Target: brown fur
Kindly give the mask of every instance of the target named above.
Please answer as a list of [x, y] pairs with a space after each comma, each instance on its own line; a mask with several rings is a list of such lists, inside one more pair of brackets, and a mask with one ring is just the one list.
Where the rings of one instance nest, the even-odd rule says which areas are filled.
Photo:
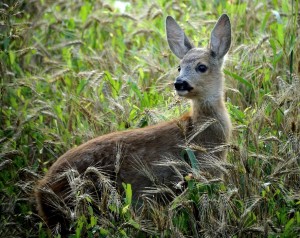
[[[35, 192], [39, 214], [51, 227], [58, 223], [66, 225], [64, 214], [53, 206], [49, 200], [49, 191], [57, 196], [58, 200], [63, 203], [68, 204], [68, 182], [66, 178], [59, 179], [60, 174], [70, 168], [77, 170], [82, 175], [90, 165], [100, 168], [116, 179], [118, 189], [122, 189], [122, 182], [131, 184], [136, 199], [145, 188], [153, 186], [153, 182], [137, 170], [135, 164], [136, 159], [140, 159], [153, 173], [160, 183], [172, 187], [179, 179], [172, 169], [165, 166], [157, 166], [154, 162], [161, 161], [166, 157], [175, 157], [179, 158], [182, 151], [182, 147], [190, 136], [195, 135], [190, 143], [199, 144], [204, 147], [210, 147], [227, 143], [230, 137], [231, 129], [231, 123], [223, 100], [223, 77], [221, 69], [224, 55], [228, 49], [228, 44], [225, 51], [219, 51], [220, 57], [215, 57], [211, 52], [213, 48], [207, 49], [195, 48], [184, 38], [184, 44], [189, 44], [183, 47], [173, 43], [172, 37], [177, 38], [180, 33], [183, 38], [181, 30], [172, 18], [167, 18], [167, 29], [173, 29], [168, 32], [168, 41], [173, 52], [182, 59], [180, 76], [187, 80], [194, 89], [189, 92], [177, 92], [192, 100], [192, 111], [178, 119], [139, 129], [116, 132], [98, 137], [68, 151], [63, 155], [52, 165], [44, 178], [38, 182]], [[216, 121], [199, 134], [194, 134], [200, 126], [212, 117]], [[208, 71], [198, 74], [194, 72], [194, 68], [199, 62], [208, 66]], [[116, 148], [119, 145], [122, 149], [120, 167], [116, 172], [115, 166], [117, 155]], [[228, 18], [223, 15], [219, 21], [219, 27], [216, 32], [219, 33]], [[226, 152], [221, 152], [214, 154], [221, 160], [225, 159]], [[198, 152], [198, 158], [201, 164], [201, 156]], [[173, 32], [179, 33], [173, 37]]]

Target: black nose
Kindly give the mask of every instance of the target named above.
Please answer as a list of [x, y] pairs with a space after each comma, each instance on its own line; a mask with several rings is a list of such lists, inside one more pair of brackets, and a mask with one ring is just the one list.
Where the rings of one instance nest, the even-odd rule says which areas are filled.
[[184, 80], [178, 79], [177, 79], [174, 84], [176, 90], [179, 91], [190, 91], [194, 88], [190, 86], [189, 83]]

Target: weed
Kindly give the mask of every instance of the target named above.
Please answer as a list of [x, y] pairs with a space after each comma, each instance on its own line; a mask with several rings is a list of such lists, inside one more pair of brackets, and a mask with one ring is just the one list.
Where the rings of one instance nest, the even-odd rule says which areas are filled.
[[[62, 176], [67, 176], [72, 186], [69, 196], [73, 203], [72, 207], [65, 207], [51, 193], [48, 198], [63, 210], [70, 221], [70, 237], [293, 237], [297, 237], [300, 232], [300, 181], [300, 113], [299, 74], [300, 70], [299, 39], [299, 1], [165, 1], [129, 1], [124, 9], [119, 1], [8, 1], [0, 2], [0, 151], [0, 225], [1, 235], [7, 237], [60, 237], [60, 226], [50, 232], [36, 213], [32, 192], [36, 181], [63, 152], [92, 138], [112, 131], [145, 126], [176, 116], [188, 109], [187, 103], [174, 96], [172, 85], [176, 72], [177, 61], [168, 49], [165, 38], [164, 19], [169, 14], [182, 22], [187, 33], [200, 32], [192, 40], [206, 45], [214, 19], [222, 13], [227, 13], [231, 19], [233, 31], [233, 44], [224, 71], [227, 82], [227, 103], [234, 126], [234, 132], [226, 163], [218, 163], [208, 156], [207, 162], [201, 165], [195, 160], [193, 152], [202, 149], [199, 145], [189, 145], [183, 148], [186, 159], [179, 162], [173, 158], [166, 158], [165, 166], [173, 166], [183, 178], [183, 183], [177, 185], [180, 191], [173, 195], [173, 201], [165, 205], [158, 204], [155, 199], [143, 198], [137, 202], [133, 201], [130, 184], [124, 184], [125, 194], [120, 194], [113, 188], [114, 181], [108, 179], [105, 172], [91, 166], [84, 175], [79, 175], [74, 171], [68, 171]], [[217, 180], [207, 175], [201, 166], [212, 168], [224, 174], [224, 179]], [[168, 190], [160, 184], [153, 188], [148, 188], [154, 193]], [[136, 166], [149, 173], [137, 159]], [[122, 148], [121, 144], [115, 152], [121, 154]], [[211, 148], [221, 150], [225, 148]]]

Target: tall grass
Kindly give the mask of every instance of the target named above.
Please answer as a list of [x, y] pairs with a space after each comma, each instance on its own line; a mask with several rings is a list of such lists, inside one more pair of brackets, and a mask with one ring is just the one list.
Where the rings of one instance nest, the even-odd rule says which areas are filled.
[[[188, 103], [175, 96], [172, 85], [176, 72], [178, 61], [169, 51], [165, 38], [164, 20], [167, 15], [172, 15], [179, 21], [193, 40], [204, 46], [208, 43], [209, 35], [215, 21], [221, 13], [227, 13], [231, 19], [233, 31], [233, 43], [224, 70], [226, 78], [226, 100], [234, 126], [234, 132], [226, 163], [212, 165], [226, 173], [223, 181], [215, 180], [208, 175], [197, 172], [191, 163], [193, 174], [185, 174], [185, 188], [169, 205], [162, 206], [150, 199], [144, 199], [142, 208], [138, 210], [133, 207], [131, 185], [124, 184], [125, 194], [118, 194], [104, 174], [92, 168], [88, 171], [108, 183], [101, 189], [106, 193], [98, 201], [82, 190], [75, 194], [77, 211], [70, 211], [70, 237], [281, 237], [297, 237], [300, 232], [300, 169], [300, 104], [299, 1], [293, 1], [198, 1], [130, 1], [124, 11], [119, 7], [121, 3], [112, 1], [34, 1], [5, 1], [0, 3], [0, 72], [1, 76], [0, 119], [0, 189], [1, 193], [0, 232], [3, 237], [47, 237], [52, 235], [59, 237], [60, 227], [50, 232], [36, 213], [32, 192], [35, 183], [56, 159], [67, 150], [92, 138], [112, 131], [145, 126], [177, 116], [188, 109]], [[86, 177], [79, 177], [76, 181], [80, 184], [87, 182]], [[192, 151], [200, 148], [189, 148], [192, 161]]]

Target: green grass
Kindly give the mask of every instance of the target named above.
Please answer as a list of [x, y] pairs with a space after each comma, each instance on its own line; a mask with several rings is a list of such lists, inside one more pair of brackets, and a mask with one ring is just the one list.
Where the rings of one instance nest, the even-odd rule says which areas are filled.
[[[51, 235], [36, 213], [32, 191], [35, 183], [58, 157], [69, 149], [97, 136], [113, 131], [146, 126], [178, 116], [188, 108], [188, 103], [176, 97], [173, 91], [172, 83], [176, 75], [178, 61], [168, 48], [165, 35], [165, 17], [170, 14], [179, 21], [191, 39], [203, 46], [208, 43], [209, 35], [215, 21], [221, 13], [227, 13], [231, 19], [233, 35], [233, 40], [224, 71], [226, 79], [226, 101], [234, 127], [224, 181], [201, 180], [197, 177], [186, 177], [187, 189], [166, 206], [161, 206], [150, 200], [145, 200], [142, 211], [137, 212], [133, 209], [131, 185], [124, 185], [126, 193], [121, 197], [108, 184], [106, 198], [95, 204], [88, 197], [80, 197], [78, 218], [73, 222], [70, 237], [269, 237], [297, 237], [300, 232], [300, 79], [299, 2], [279, 0], [265, 1], [171, 1], [162, 0], [150, 1], [132, 1], [124, 13], [118, 10], [113, 1], [44, 1], [7, 1], [0, 3], [0, 175], [0, 232], [5, 237], [47, 237]], [[59, 237], [59, 228], [51, 234]]]

